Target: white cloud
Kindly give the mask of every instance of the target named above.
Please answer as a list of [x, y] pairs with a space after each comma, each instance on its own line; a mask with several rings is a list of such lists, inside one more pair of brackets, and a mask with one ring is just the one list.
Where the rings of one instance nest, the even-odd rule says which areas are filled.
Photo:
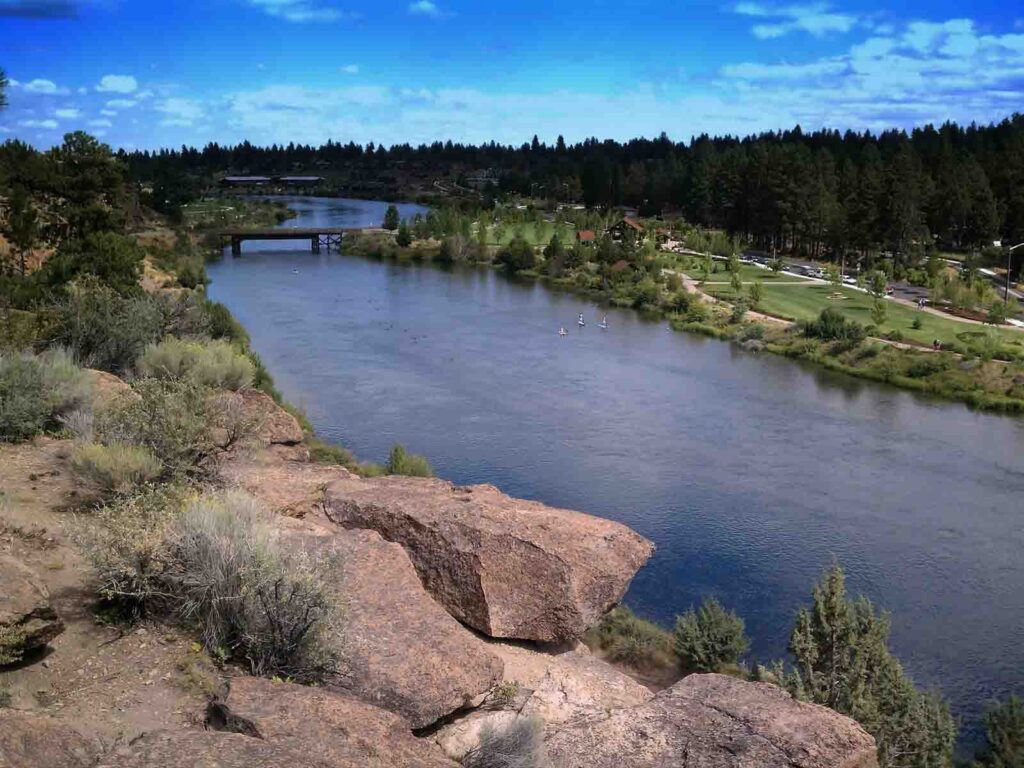
[[57, 121], [52, 119], [40, 120], [28, 119], [30, 120], [24, 120], [19, 123], [22, 127], [40, 129], [44, 129], [53, 130], [58, 128], [58, 124]]
[[57, 118], [64, 119], [74, 119], [79, 117], [81, 113], [77, 108], [64, 108], [55, 110], [54, 114]]
[[828, 3], [818, 3], [771, 6], [755, 2], [740, 2], [732, 8], [738, 14], [768, 20], [763, 23], [755, 24], [751, 29], [752, 33], [760, 39], [772, 39], [784, 36], [794, 32], [805, 32], [818, 37], [833, 33], [846, 33], [852, 30], [859, 21], [855, 15], [831, 11]]
[[781, 105], [791, 118], [780, 122], [777, 128], [797, 122], [809, 127], [833, 126], [878, 129], [952, 120], [964, 123], [1001, 119], [1010, 111], [1007, 102], [1024, 100], [1024, 34], [987, 35], [978, 33], [970, 19], [953, 19], [942, 22], [913, 22], [891, 30], [889, 35], [876, 33], [836, 55], [800, 62], [732, 64], [721, 68], [716, 87], [733, 92], [754, 110]]
[[340, 71], [345, 74], [355, 75], [359, 73], [360, 69], [359, 64], [348, 64], [340, 67]]
[[165, 99], [158, 103], [155, 108], [166, 116], [161, 121], [161, 125], [166, 126], [191, 127], [198, 120], [202, 119], [204, 115], [203, 109], [199, 103], [191, 99], [177, 97]]
[[328, 3], [317, 0], [249, 0], [250, 4], [273, 16], [295, 23], [336, 21], [355, 18], [357, 14], [344, 11]]
[[138, 88], [138, 83], [135, 77], [128, 75], [104, 75], [96, 87], [96, 91], [125, 94], [134, 93]]
[[29, 93], [48, 95], [62, 95], [68, 92], [66, 88], [59, 87], [57, 84], [50, 80], [37, 78], [25, 83], [17, 83], [17, 81], [11, 81], [12, 86], [16, 84], [24, 90]]
[[431, 0], [416, 0], [408, 5], [408, 11], [410, 14], [424, 16], [434, 18], [441, 18], [447, 15], [436, 3]]
[[106, 102], [106, 107], [112, 109], [127, 109], [136, 106], [138, 102], [131, 99], [113, 99]]
[[88, 121], [88, 126], [95, 128], [107, 128], [112, 127], [113, 123], [109, 120], [105, 119], [94, 119]]
[[99, 114], [110, 117], [117, 116], [118, 112], [114, 110], [106, 109], [101, 109]]

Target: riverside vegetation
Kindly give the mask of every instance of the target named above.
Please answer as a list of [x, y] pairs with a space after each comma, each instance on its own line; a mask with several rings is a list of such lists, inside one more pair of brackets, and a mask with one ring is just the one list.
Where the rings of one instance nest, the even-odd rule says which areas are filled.
[[[280, 398], [241, 329], [225, 308], [204, 298], [202, 272], [187, 266], [185, 280], [172, 269], [196, 257], [192, 234], [182, 233], [162, 248], [129, 233], [136, 207], [119, 161], [97, 141], [76, 133], [54, 152], [41, 154], [14, 145], [0, 147], [0, 184], [17, 177], [43, 220], [55, 222], [44, 240], [50, 254], [21, 274], [20, 259], [4, 270], [0, 370], [0, 441], [24, 441], [44, 432], [75, 437], [74, 467], [98, 485], [98, 496], [83, 507], [76, 538], [94, 569], [103, 606], [116, 621], [159, 619], [186, 627], [220, 664], [241, 663], [254, 673], [313, 683], [335, 667], [326, 638], [344, 632], [345, 617], [324, 585], [329, 561], [280, 549], [270, 537], [261, 511], [250, 498], [211, 488], [210, 471], [215, 452], [244, 437], [250, 427], [239, 414], [227, 413], [222, 435], [214, 435], [213, 390], [257, 387]], [[955, 728], [941, 701], [914, 688], [886, 647], [888, 624], [864, 601], [847, 601], [840, 571], [834, 570], [814, 592], [814, 610], [799, 613], [791, 642], [793, 665], [740, 666], [747, 645], [741, 620], [712, 600], [681, 618], [672, 637], [618, 608], [597, 629], [600, 646], [625, 663], [678, 663], [681, 672], [715, 669], [773, 680], [799, 696], [853, 714], [876, 735], [883, 766], [950, 765]], [[537, 729], [525, 721], [513, 731], [486, 732], [465, 765], [537, 765]], [[1019, 703], [1011, 701], [988, 718], [990, 738], [978, 765], [1000, 765], [1019, 758], [1021, 723]], [[313, 443], [313, 454], [365, 473], [433, 474], [426, 460], [395, 447], [385, 467], [358, 465], [342, 450]], [[86, 367], [123, 375], [131, 385], [100, 406], [94, 377]], [[141, 287], [158, 259], [163, 266], [160, 291], [146, 292]], [[527, 251], [512, 235], [508, 261], [518, 269]], [[39, 166], [46, 185], [25, 172], [30, 164]]]
[[[542, 280], [552, 288], [573, 291], [596, 301], [668, 318], [673, 328], [740, 342], [750, 349], [767, 351], [815, 363], [836, 371], [966, 403], [981, 409], [1018, 413], [1024, 411], [1024, 332], [966, 323], [913, 310], [884, 299], [885, 265], [880, 262], [865, 281], [865, 293], [835, 286], [771, 284], [780, 281], [777, 270], [742, 266], [738, 256], [740, 242], [721, 233], [705, 232], [679, 221], [665, 224], [693, 250], [683, 255], [659, 249], [656, 232], [640, 238], [628, 233], [620, 240], [600, 235], [592, 246], [564, 240], [579, 227], [603, 227], [615, 219], [586, 211], [563, 214], [569, 221], [555, 225], [540, 210], [463, 210], [446, 207], [398, 224], [395, 236], [372, 234], [354, 237], [346, 247], [350, 253], [395, 260], [494, 265], [519, 278]], [[959, 297], [955, 303], [964, 306], [968, 295], [988, 304], [987, 314], [995, 323], [1009, 311], [974, 270], [965, 279], [947, 274], [931, 259], [933, 294]], [[849, 319], [850, 336], [839, 340], [816, 332], [824, 317]], [[781, 295], [794, 297], [792, 303], [777, 306]], [[779, 323], [759, 313], [769, 313], [791, 322]], [[941, 341], [941, 352], [931, 348], [934, 339]], [[659, 222], [647, 221], [647, 229], [654, 230]], [[695, 275], [689, 287], [682, 278]], [[722, 280], [721, 291], [711, 278]]]

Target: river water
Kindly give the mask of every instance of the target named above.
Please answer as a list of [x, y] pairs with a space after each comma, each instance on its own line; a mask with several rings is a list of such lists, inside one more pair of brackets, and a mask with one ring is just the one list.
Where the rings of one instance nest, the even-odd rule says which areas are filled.
[[[305, 408], [320, 436], [345, 445], [363, 459], [383, 461], [395, 441], [428, 457], [439, 474], [460, 483], [493, 483], [508, 493], [619, 520], [656, 542], [658, 552], [634, 580], [625, 601], [640, 614], [667, 623], [704, 595], [713, 595], [745, 617], [754, 657], [764, 661], [783, 656], [793, 615], [824, 568], [837, 560], [846, 569], [849, 587], [892, 613], [893, 647], [918, 682], [939, 687], [963, 719], [968, 738], [977, 733], [977, 718], [988, 700], [1024, 690], [1024, 419], [984, 414], [767, 355], [753, 355], [726, 343], [671, 331], [630, 311], [607, 310], [609, 329], [595, 327], [605, 309], [531, 282], [515, 282], [494, 271], [391, 264], [334, 253], [312, 254], [308, 242], [245, 244], [242, 258], [227, 257], [209, 267], [211, 298], [224, 302], [243, 323], [286, 398]], [[367, 226], [383, 221], [384, 202], [293, 198], [299, 217], [283, 226]], [[579, 311], [589, 320], [583, 329], [575, 323]], [[402, 206], [403, 217], [420, 209]]]

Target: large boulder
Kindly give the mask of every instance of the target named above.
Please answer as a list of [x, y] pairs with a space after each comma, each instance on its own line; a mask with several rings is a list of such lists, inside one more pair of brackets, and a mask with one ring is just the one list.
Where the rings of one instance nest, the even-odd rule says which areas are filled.
[[630, 768], [652, 768], [669, 765], [682, 765], [712, 768], [877, 768], [877, 760], [874, 739], [852, 720], [826, 708], [797, 701], [779, 687], [765, 683], [748, 683], [725, 675], [690, 675], [641, 706], [592, 715], [565, 723], [549, 736], [546, 743], [550, 759], [561, 768], [619, 768], [628, 754]]
[[370, 480], [342, 479], [331, 484], [325, 491], [325, 512], [332, 521], [348, 528], [372, 529], [405, 548], [428, 591], [457, 619], [492, 637], [552, 642], [578, 638], [621, 598], [635, 573], [652, 554], [654, 545], [628, 528], [612, 521], [509, 497], [490, 485], [460, 487], [441, 480], [405, 477], [385, 477]]
[[225, 705], [211, 706], [210, 725], [255, 734], [274, 745], [280, 745], [303, 755], [302, 765], [323, 763], [338, 768], [390, 768], [397, 765], [406, 768], [454, 768], [452, 764], [432, 741], [415, 738], [408, 723], [399, 716], [362, 702], [350, 696], [323, 689], [247, 677], [234, 679]]
[[65, 626], [50, 602], [47, 590], [30, 569], [8, 555], [0, 555], [0, 657], [0, 667], [20, 661], [26, 654], [43, 647], [64, 630]]
[[0, 768], [88, 768], [94, 765], [99, 752], [99, 745], [94, 743], [61, 721], [45, 715], [0, 708]]
[[342, 672], [332, 685], [374, 705], [403, 716], [415, 728], [424, 727], [457, 710], [479, 701], [502, 676], [502, 663], [483, 642], [456, 621], [426, 593], [403, 547], [383, 540], [375, 531], [330, 529], [281, 518], [281, 536], [284, 543], [338, 556], [338, 597], [343, 606], [344, 635], [340, 651], [344, 662]]

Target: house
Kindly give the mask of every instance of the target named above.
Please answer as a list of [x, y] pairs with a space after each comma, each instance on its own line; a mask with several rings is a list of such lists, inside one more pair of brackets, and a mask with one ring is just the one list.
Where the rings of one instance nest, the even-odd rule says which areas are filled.
[[634, 241], [638, 242], [643, 239], [645, 232], [644, 228], [639, 222], [634, 219], [629, 217], [625, 217], [618, 222], [607, 229], [605, 233], [615, 241], [620, 242], [626, 237], [627, 233], [631, 233]]
[[596, 240], [596, 233], [592, 230], [581, 230], [576, 232], [576, 242], [585, 245], [593, 245]]

